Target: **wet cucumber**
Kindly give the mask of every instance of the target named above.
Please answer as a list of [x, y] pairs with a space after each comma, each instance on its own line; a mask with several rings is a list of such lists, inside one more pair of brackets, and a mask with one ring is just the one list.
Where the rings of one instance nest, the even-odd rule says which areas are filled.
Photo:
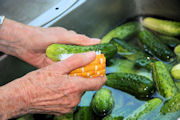
[[180, 94], [177, 94], [177, 95], [173, 97], [167, 101], [166, 101], [164, 105], [161, 109], [161, 111], [163, 114], [170, 113], [178, 111], [180, 111]]
[[106, 85], [113, 88], [118, 89], [131, 94], [137, 97], [138, 98], [143, 98], [150, 97], [154, 91], [154, 85], [153, 81], [152, 81], [149, 79], [143, 76], [130, 73], [114, 73], [107, 75], [107, 79], [109, 80], [106, 81]]
[[146, 102], [146, 103], [142, 105], [131, 114], [124, 119], [126, 120], [141, 120], [142, 118], [143, 117], [151, 112], [161, 105], [163, 101], [162, 100], [158, 98], [153, 98], [155, 99], [152, 99]]
[[152, 70], [152, 65], [154, 61], [155, 60], [153, 60], [149, 58], [150, 59], [144, 58], [140, 58], [135, 61], [135, 65], [138, 67], [140, 67], [144, 68], [148, 70]]
[[143, 25], [148, 28], [155, 31], [160, 33], [163, 34], [170, 36], [176, 36], [180, 35], [180, 22], [176, 22], [167, 20], [163, 20], [150, 17], [148, 17], [143, 20]]
[[133, 45], [132, 44], [128, 44], [126, 41], [118, 39], [119, 38], [113, 38], [110, 43], [114, 44], [117, 48], [117, 53], [122, 56], [128, 59], [129, 60], [134, 62], [136, 59], [141, 58], [147, 58], [148, 56], [147, 54], [143, 52]]
[[175, 57], [174, 53], [163, 43], [159, 40], [159, 38], [154, 35], [154, 34], [147, 30], [142, 30], [139, 34], [139, 40], [140, 46], [142, 46], [145, 51], [154, 56], [158, 58], [163, 61], [173, 61]]
[[177, 57], [178, 62], [180, 62], [180, 45], [179, 45], [175, 47], [174, 51]]
[[95, 93], [93, 97], [91, 102], [91, 106], [94, 112], [99, 116], [103, 116], [109, 114], [112, 110], [114, 106], [114, 98], [111, 91], [110, 90], [106, 88], [103, 88], [101, 89]]
[[25, 115], [17, 119], [18, 120], [35, 120], [32, 114], [29, 114]]
[[63, 54], [70, 54], [81, 53], [91, 51], [101, 51], [102, 55], [103, 53], [107, 59], [111, 58], [112, 57], [116, 54], [117, 50], [116, 46], [115, 46], [112, 44], [99, 44], [91, 46], [81, 46], [71, 45], [57, 44], [53, 44], [49, 46], [48, 47], [46, 50], [46, 55], [51, 59], [55, 61], [60, 61], [59, 57]]
[[79, 105], [74, 113], [73, 118], [74, 116], [73, 120], [98, 120], [100, 119], [96, 116], [91, 108], [92, 107], [82, 106], [81, 108]]
[[123, 117], [121, 116], [117, 117], [113, 117], [110, 115], [109, 115], [105, 117], [101, 120], [123, 120]]
[[166, 98], [170, 98], [174, 96], [177, 92], [177, 89], [175, 83], [172, 78], [168, 70], [167, 69], [167, 68], [163, 62], [158, 61], [154, 63], [153, 66], [153, 80], [154, 80], [158, 91], [160, 95], [161, 95]]
[[140, 26], [138, 22], [130, 22], [125, 24], [124, 24], [120, 26], [119, 26], [116, 28], [112, 30], [103, 37], [101, 43], [108, 43], [110, 42], [112, 38], [127, 39], [131, 37], [136, 34], [139, 30], [140, 29], [139, 25]]
[[[149, 57], [150, 58], [140, 58], [135, 61], [135, 66], [139, 68], [144, 68], [150, 71], [152, 70], [153, 64], [153, 63], [157, 61], [158, 60], [155, 60]], [[176, 61], [172, 62], [168, 64], [165, 64], [165, 65], [169, 72], [170, 70], [171, 72], [172, 67], [176, 64]]]
[[66, 114], [58, 116], [54, 116], [53, 120], [73, 120], [73, 113], [69, 113], [67, 114]]
[[176, 83], [177, 87], [179, 90], [180, 92], [180, 81], [177, 81]]
[[162, 42], [168, 46], [171, 47], [176, 47], [179, 43], [180, 45], [180, 40], [177, 39], [177, 38], [169, 36], [161, 35], [157, 35], [161, 42]]
[[176, 79], [180, 79], [180, 64], [178, 64], [174, 66], [171, 71], [172, 76]]

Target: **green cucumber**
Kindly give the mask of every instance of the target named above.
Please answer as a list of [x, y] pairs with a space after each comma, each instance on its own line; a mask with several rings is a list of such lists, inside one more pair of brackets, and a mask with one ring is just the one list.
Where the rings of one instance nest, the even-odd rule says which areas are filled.
[[93, 97], [91, 102], [91, 106], [94, 112], [99, 116], [103, 116], [109, 114], [112, 110], [114, 106], [114, 98], [111, 91], [110, 90], [106, 88], [103, 88], [101, 89], [95, 93]]
[[135, 61], [135, 66], [144, 68], [148, 70], [152, 70], [152, 65], [154, 61], [155, 60], [153, 60], [149, 58], [150, 59], [144, 58], [140, 58]]
[[137, 97], [138, 98], [143, 98], [150, 97], [154, 92], [154, 85], [153, 81], [152, 81], [146, 77], [143, 76], [130, 73], [113, 73], [108, 75], [107, 76], [108, 81], [107, 79], [106, 84], [106, 85], [113, 88], [121, 90], [125, 92], [127, 92]]
[[171, 71], [172, 76], [176, 79], [180, 79], [180, 64], [178, 64], [174, 66]]
[[173, 97], [167, 101], [166, 101], [164, 105], [161, 109], [161, 113], [166, 114], [166, 113], [170, 113], [180, 111], [180, 94], [177, 94], [177, 95]]
[[157, 108], [161, 105], [163, 101], [161, 99], [157, 98], [154, 98], [148, 101], [142, 105], [131, 114], [124, 119], [127, 120], [139, 120], [143, 118], [141, 117], [143, 117], [151, 112]]
[[148, 17], [143, 20], [143, 25], [148, 28], [155, 31], [160, 33], [163, 34], [170, 36], [176, 36], [180, 35], [180, 22], [171, 21], [167, 20], [163, 20], [150, 17]]
[[[158, 60], [155, 60], [149, 57], [145, 58], [140, 58], [135, 61], [135, 66], [139, 68], [144, 68], [150, 71], [152, 70], [153, 64], [153, 63], [157, 61]], [[166, 68], [167, 66], [168, 71], [171, 71], [172, 67], [176, 64], [176, 61], [172, 62], [168, 64], [165, 64]]]
[[34, 118], [32, 114], [28, 114], [26, 115], [25, 115], [17, 119], [18, 120], [34, 120]]
[[120, 116], [116, 117], [114, 117], [110, 115], [109, 115], [105, 117], [101, 120], [123, 120], [124, 117]]
[[112, 38], [127, 39], [131, 37], [137, 33], [139, 31], [140, 27], [139, 23], [137, 22], [131, 22], [124, 24], [120, 26], [119, 26], [116, 28], [112, 30], [103, 37], [101, 43], [108, 43], [110, 42]]
[[177, 81], [176, 83], [177, 87], [179, 90], [180, 92], [180, 81]]
[[153, 80], [154, 80], [158, 91], [160, 95], [161, 95], [166, 98], [170, 98], [174, 96], [177, 92], [177, 89], [175, 83], [172, 78], [167, 68], [163, 62], [158, 61], [154, 63], [153, 68]]
[[101, 51], [102, 55], [103, 53], [107, 59], [108, 59], [112, 57], [116, 54], [117, 50], [116, 46], [115, 46], [112, 44], [99, 44], [91, 46], [81, 46], [71, 45], [57, 44], [53, 44], [49, 46], [48, 47], [46, 50], [46, 55], [51, 59], [55, 61], [60, 61], [59, 56], [61, 56], [63, 54], [70, 54], [81, 53], [91, 51]]
[[158, 58], [163, 61], [173, 61], [175, 59], [175, 55], [174, 54], [171, 50], [170, 48], [169, 48], [163, 43], [159, 40], [159, 38], [154, 35], [154, 34], [147, 30], [142, 30], [139, 34], [139, 40], [140, 46], [142, 46], [145, 51], [154, 56]]
[[73, 118], [74, 116], [73, 120], [98, 120], [98, 117], [96, 116], [91, 108], [91, 107], [84, 106], [82, 107], [78, 106], [75, 112], [74, 113]]
[[67, 114], [66, 114], [58, 116], [54, 116], [53, 120], [73, 120], [73, 113], [69, 113]]
[[131, 44], [128, 44], [126, 41], [118, 39], [119, 38], [113, 38], [110, 43], [114, 44], [117, 48], [117, 53], [122, 56], [128, 59], [129, 60], [134, 62], [136, 59], [140, 58], [144, 58], [148, 57], [148, 55], [140, 50], [138, 48]]
[[162, 42], [168, 46], [171, 47], [176, 47], [179, 43], [180, 45], [180, 40], [177, 39], [177, 38], [169, 36], [161, 35], [157, 35], [161, 42]]
[[179, 45], [175, 47], [174, 51], [177, 57], [178, 62], [180, 62], [180, 45]]

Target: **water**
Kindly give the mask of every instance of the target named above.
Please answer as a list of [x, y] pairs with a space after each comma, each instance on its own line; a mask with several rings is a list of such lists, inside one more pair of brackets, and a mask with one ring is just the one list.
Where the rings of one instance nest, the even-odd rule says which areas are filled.
[[[123, 116], [124, 118], [130, 114], [139, 107], [147, 101], [145, 100], [140, 100], [129, 94], [121, 91], [104, 85], [103, 87], [105, 87], [111, 90], [113, 94], [115, 102], [115, 105], [112, 111], [111, 116], [115, 117], [118, 116]], [[178, 111], [174, 113], [167, 114], [165, 115], [161, 114], [160, 109], [163, 105], [163, 104], [160, 106], [155, 110], [149, 114], [143, 117], [142, 120], [176, 120], [180, 115], [180, 111]], [[90, 106], [91, 101], [95, 91], [87, 91], [83, 96], [79, 105], [77, 106]], [[139, 70], [135, 72], [140, 75], [143, 75], [147, 77], [152, 80], [152, 73], [147, 71], [148, 70], [140, 69]], [[141, 22], [142, 20], [145, 16], [136, 16], [138, 17], [131, 18], [127, 20], [122, 23], [118, 24], [112, 28], [112, 29], [124, 23], [131, 21], [137, 21]], [[46, 116], [45, 118], [45, 115], [34, 115], [36, 120], [40, 119], [40, 118], [45, 120], [48, 119], [50, 119], [49, 120], [53, 118], [53, 116]], [[137, 45], [137, 38], [135, 37], [133, 38], [126, 41], [128, 42]], [[157, 91], [152, 95], [152, 98], [156, 98], [157, 97], [163, 99], [164, 102], [166, 100], [161, 96], [159, 95]], [[107, 73], [117, 71], [112, 69], [111, 67], [111, 71], [107, 71]], [[155, 16], [157, 18], [169, 19], [170, 18], [166, 18]], [[115, 57], [119, 58], [123, 58], [122, 56], [118, 56], [118, 55]], [[140, 28], [143, 29], [143, 27]], [[109, 32], [108, 30], [107, 32]]]
[[[131, 95], [116, 89], [110, 88], [112, 87], [102, 86], [111, 90], [115, 99], [115, 105], [112, 111], [111, 116], [123, 116], [124, 118], [130, 114], [140, 106], [146, 102], [145, 100], [140, 100]], [[179, 116], [180, 118], [180, 111], [174, 112], [176, 113], [171, 113], [164, 115], [160, 112], [160, 108], [162, 107], [164, 103], [155, 110], [149, 114], [143, 117], [142, 120], [176, 120]], [[94, 93], [94, 90], [93, 92], [89, 91], [90, 92], [86, 92], [84, 96], [83, 96], [80, 104], [78, 105], [81, 106], [89, 106]], [[138, 17], [131, 18], [127, 20], [122, 23], [121, 23], [116, 26], [114, 26], [114, 28], [124, 23], [131, 21], [137, 21], [141, 22], [142, 20], [145, 16], [136, 16]], [[152, 79], [152, 73], [144, 70], [139, 70], [138, 74], [147, 76], [148, 78]], [[137, 37], [135, 37], [127, 41], [128, 43], [132, 43], [133, 44], [138, 45], [137, 42]], [[164, 102], [166, 100], [161, 96], [159, 95], [157, 91], [152, 95], [152, 98], [156, 98], [157, 97], [163, 99]], [[157, 18], [161, 18], [165, 19], [166, 18], [160, 17]], [[141, 28], [142, 29], [143, 29], [142, 25]], [[112, 69], [111, 67], [111, 71], [113, 71]], [[158, 17], [156, 16], [155, 16], [156, 18]], [[117, 56], [116, 56], [117, 58], [119, 57]], [[109, 73], [109, 71], [106, 72]], [[168, 19], [167, 17], [166, 19]], [[108, 30], [107, 32], [109, 32]], [[167, 62], [166, 64], [168, 64]], [[116, 71], [115, 69], [114, 71]], [[173, 48], [172, 49], [173, 51]]]

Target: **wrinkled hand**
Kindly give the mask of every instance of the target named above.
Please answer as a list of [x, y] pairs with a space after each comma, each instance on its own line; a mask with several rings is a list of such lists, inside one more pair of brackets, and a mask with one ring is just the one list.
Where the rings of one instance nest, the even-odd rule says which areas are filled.
[[31, 73], [25, 76], [25, 77], [28, 81], [26, 82], [29, 89], [27, 90], [29, 94], [30, 105], [29, 109], [30, 109], [34, 112], [50, 113], [57, 114], [62, 114], [71, 112], [75, 106], [77, 106], [80, 101], [82, 95], [85, 91], [92, 90], [97, 90], [101, 88], [105, 81], [105, 77], [99, 77], [92, 79], [88, 78], [76, 77], [71, 77], [67, 75], [70, 72], [75, 69], [83, 66], [88, 64], [93, 60], [95, 59], [95, 53], [93, 52], [88, 52], [90, 53], [82, 54], [77, 54], [64, 61], [60, 62]]
[[101, 40], [94, 38], [88, 38], [87, 36], [79, 34], [73, 31], [69, 31], [63, 28], [59, 27], [44, 28], [38, 27], [34, 27], [26, 25], [7, 19], [5, 19], [2, 28], [0, 32], [0, 51], [2, 51], [6, 53], [17, 57], [37, 67], [43, 67], [51, 64], [54, 63], [54, 62], [47, 58], [47, 57], [45, 53], [47, 46], [54, 43], [65, 44], [86, 45], [90, 45], [99, 44]]
[[[63, 61], [55, 63], [46, 67], [40, 69], [27, 74], [23, 77], [14, 81], [6, 86], [7, 88], [9, 85], [10, 90], [16, 86], [16, 90], [11, 90], [15, 92], [18, 92], [18, 94], [15, 93], [13, 94], [14, 98], [18, 98], [17, 103], [13, 104], [10, 106], [6, 106], [5, 108], [10, 110], [11, 111], [15, 108], [19, 107], [18, 109], [27, 111], [27, 113], [44, 113], [60, 115], [62, 114], [71, 112], [74, 108], [76, 106], [77, 106], [80, 101], [81, 97], [85, 91], [93, 90], [97, 90], [101, 88], [104, 83], [105, 83], [106, 79], [105, 77], [90, 78], [76, 77], [72, 77], [68, 76], [68, 72], [69, 73], [73, 70], [86, 65], [90, 63], [90, 62], [94, 60], [96, 55], [95, 52], [87, 52], [89, 53], [77, 54], [76, 54]], [[10, 112], [8, 113], [12, 115], [12, 113]], [[8, 94], [7, 92], [6, 97]]]
[[33, 28], [33, 35], [27, 38], [26, 41], [22, 42], [23, 54], [21, 54], [20, 58], [29, 63], [37, 67], [43, 67], [53, 63], [55, 63], [52, 61], [46, 56], [45, 51], [48, 46], [49, 45], [53, 43], [66, 44], [85, 45], [92, 45], [100, 43], [100, 40], [98, 39], [91, 39], [84, 35], [78, 34], [73, 31], [69, 31], [63, 28], [58, 27], [50, 28], [41, 28], [37, 27], [39, 28]]

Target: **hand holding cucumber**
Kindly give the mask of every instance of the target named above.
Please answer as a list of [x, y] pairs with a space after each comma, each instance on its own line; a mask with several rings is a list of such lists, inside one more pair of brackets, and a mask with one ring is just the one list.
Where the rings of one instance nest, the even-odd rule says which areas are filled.
[[80, 101], [82, 95], [85, 91], [92, 90], [96, 90], [100, 89], [107, 79], [104, 77], [88, 78], [69, 76], [70, 72], [80, 67], [84, 66], [88, 64], [94, 60], [96, 56], [95, 52], [91, 52], [79, 54], [74, 55], [65, 60], [56, 63], [50, 60], [46, 55], [46, 48], [50, 45], [54, 43], [65, 44], [70, 44], [86, 46], [87, 45], [92, 45], [100, 43], [99, 39], [88, 38], [87, 36], [78, 34], [73, 31], [69, 31], [63, 28], [58, 27], [48, 28], [44, 29], [44, 28], [28, 26], [5, 18], [1, 31], [0, 29], [0, 51], [1, 51], [7, 54], [15, 56], [27, 62], [36, 67], [42, 68], [41, 69], [31, 72], [23, 77], [17, 79], [12, 82], [0, 87], [0, 119], [2, 120], [11, 118], [15, 117], [29, 113], [33, 113], [62, 114], [71, 112], [75, 106], [77, 106]]
[[[6, 115], [8, 118], [16, 116], [20, 114], [31, 113], [36, 113], [61, 114], [68, 113], [72, 111], [75, 106], [77, 106], [80, 101], [81, 97], [85, 91], [93, 90], [97, 90], [101, 88], [104, 83], [105, 83], [106, 79], [105, 77], [88, 78], [78, 77], [72, 77], [68, 75], [71, 71], [80, 67], [84, 66], [88, 64], [95, 59], [96, 55], [95, 52], [87, 52], [89, 53], [77, 54], [72, 56], [67, 59], [48, 66], [35, 71], [31, 72], [23, 77], [16, 80], [4, 86], [0, 90], [1, 93], [0, 100], [5, 105], [1, 109], [0, 113]], [[12, 94], [18, 97], [11, 96]]]
[[36, 67], [40, 68], [51, 64], [54, 63], [54, 62], [47, 58], [45, 53], [48, 46], [54, 43], [65, 44], [84, 45], [82, 46], [99, 44], [100, 40], [95, 38], [93, 39], [92, 37], [92, 39], [84, 35], [78, 34], [76, 32], [67, 30], [61, 27], [54, 27], [48, 28], [34, 27], [26, 25], [7, 19], [5, 19], [2, 28], [0, 32], [0, 51], [2, 51], [5, 53], [15, 56]]

